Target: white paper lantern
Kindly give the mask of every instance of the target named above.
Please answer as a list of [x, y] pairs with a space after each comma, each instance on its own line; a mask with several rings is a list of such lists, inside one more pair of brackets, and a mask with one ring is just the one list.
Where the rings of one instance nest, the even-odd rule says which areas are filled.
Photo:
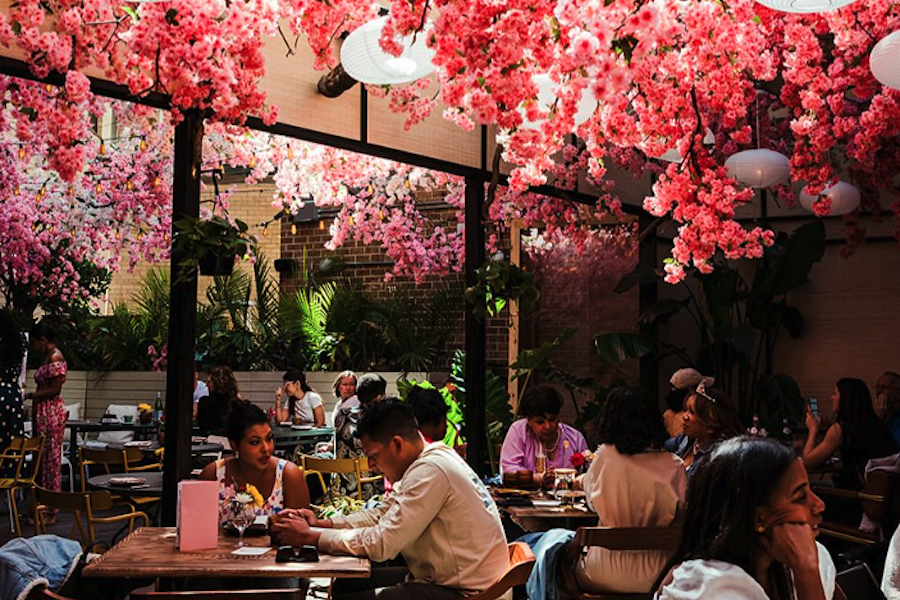
[[900, 29], [886, 36], [875, 45], [870, 55], [870, 68], [875, 78], [885, 86], [895, 89], [900, 90]]
[[851, 4], [857, 0], [755, 0], [759, 3], [772, 9], [784, 12], [795, 13], [817, 13], [835, 10]]
[[[538, 88], [537, 101], [543, 111], [549, 111], [557, 99], [555, 92], [557, 85], [548, 74], [539, 74], [532, 77], [533, 81]], [[574, 119], [575, 129], [589, 119], [595, 111], [597, 103], [591, 91], [585, 87], [578, 102]], [[519, 111], [524, 121], [520, 128], [539, 129], [540, 121], [531, 121], [526, 118], [524, 109], [520, 107]]]
[[365, 24], [350, 33], [343, 43], [341, 50], [341, 63], [345, 71], [356, 80], [366, 84], [384, 85], [408, 83], [429, 75], [435, 70], [431, 61], [435, 53], [424, 44], [427, 36], [425, 32], [419, 32], [413, 44], [413, 36], [407, 36], [402, 39], [403, 53], [398, 57], [384, 52], [378, 42], [387, 17], [381, 17]]
[[819, 195], [809, 195], [806, 186], [799, 195], [799, 200], [802, 207], [808, 211], [813, 212], [813, 203], [821, 196], [829, 196], [831, 200], [831, 209], [828, 215], [833, 216], [842, 215], [851, 212], [860, 206], [860, 193], [858, 189], [850, 183], [843, 181], [838, 181], [837, 183], [824, 189]]
[[790, 166], [788, 157], [780, 153], [767, 149], [752, 149], [739, 152], [729, 157], [725, 163], [728, 176], [749, 187], [756, 188], [766, 188], [784, 183], [790, 178]]
[[[653, 157], [666, 162], [679, 163], [684, 159], [676, 147], [672, 147], [659, 156]], [[713, 145], [715, 142], [715, 136], [710, 128], [706, 128], [705, 134], [703, 140], [703, 145]]]

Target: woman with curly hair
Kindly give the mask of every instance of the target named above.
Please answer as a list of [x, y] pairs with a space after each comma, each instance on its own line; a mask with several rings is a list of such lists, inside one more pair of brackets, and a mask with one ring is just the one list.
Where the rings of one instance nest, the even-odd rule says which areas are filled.
[[215, 366], [208, 371], [207, 384], [209, 391], [209, 395], [202, 398], [198, 401], [197, 413], [197, 421], [198, 427], [202, 433], [220, 435], [224, 434], [226, 422], [233, 403], [241, 399], [238, 388], [238, 384], [230, 367], [226, 366]]
[[[599, 516], [599, 525], [606, 527], [666, 527], [673, 523], [686, 494], [687, 478], [682, 460], [663, 448], [667, 436], [663, 420], [654, 401], [647, 392], [639, 388], [623, 386], [612, 390], [601, 408], [597, 423], [597, 434], [600, 444], [582, 481], [588, 505]], [[605, 593], [647, 593], [670, 557], [663, 551], [613, 551], [594, 546], [575, 563], [575, 574], [581, 590]]]
[[[25, 349], [25, 338], [7, 311], [3, 310], [0, 313], [0, 450], [8, 448], [13, 438], [22, 436], [24, 432], [24, 414], [23, 399], [19, 381]], [[9, 477], [13, 474], [0, 472], [0, 476]]]

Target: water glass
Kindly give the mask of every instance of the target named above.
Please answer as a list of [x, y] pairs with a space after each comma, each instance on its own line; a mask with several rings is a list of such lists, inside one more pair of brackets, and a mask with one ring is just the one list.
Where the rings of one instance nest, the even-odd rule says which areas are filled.
[[574, 489], [576, 470], [568, 468], [561, 468], [555, 470], [555, 475], [553, 491], [554, 496], [563, 505], [569, 505], [574, 503]]

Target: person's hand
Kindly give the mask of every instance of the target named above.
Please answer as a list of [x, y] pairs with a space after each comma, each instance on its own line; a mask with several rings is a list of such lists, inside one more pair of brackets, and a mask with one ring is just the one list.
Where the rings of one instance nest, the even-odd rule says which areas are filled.
[[275, 394], [276, 404], [279, 408], [281, 406], [281, 402], [284, 390], [283, 387], [280, 387], [276, 389]]
[[279, 515], [281, 518], [272, 524], [272, 532], [279, 536], [282, 544], [296, 546], [307, 544], [313, 541], [310, 534], [310, 525], [305, 519], [298, 516], [299, 511], [292, 512], [293, 516], [281, 517], [286, 511], [282, 511]]
[[815, 535], [809, 523], [801, 521], [791, 520], [792, 509], [785, 509], [772, 513], [764, 525], [764, 530], [759, 537], [759, 541], [764, 550], [775, 560], [784, 564], [793, 570], [808, 569], [818, 570], [818, 551], [815, 542]]
[[821, 414], [818, 418], [813, 415], [810, 408], [807, 405], [805, 420], [805, 424], [807, 428], [811, 431], [817, 431], [821, 424]]
[[887, 415], [888, 407], [888, 398], [886, 392], [883, 391], [875, 395], [875, 400], [873, 404], [876, 413], [879, 418], [883, 418]]

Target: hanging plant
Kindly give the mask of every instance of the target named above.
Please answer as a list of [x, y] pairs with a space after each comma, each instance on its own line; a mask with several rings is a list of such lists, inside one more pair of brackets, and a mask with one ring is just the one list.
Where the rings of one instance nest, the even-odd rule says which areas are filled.
[[540, 292], [534, 283], [534, 274], [526, 271], [506, 260], [489, 259], [476, 272], [476, 284], [466, 289], [465, 294], [466, 300], [473, 305], [473, 313], [482, 321], [486, 315], [496, 316], [512, 301], [523, 303], [526, 308], [533, 308], [540, 296]]
[[187, 217], [175, 222], [175, 234], [172, 247], [172, 255], [181, 256], [176, 282], [184, 282], [193, 277], [199, 267], [201, 275], [226, 275], [231, 273], [236, 256], [245, 256], [255, 248], [255, 239], [247, 233], [248, 225], [237, 218], [233, 225], [223, 217], [215, 216], [209, 220], [192, 217]]

